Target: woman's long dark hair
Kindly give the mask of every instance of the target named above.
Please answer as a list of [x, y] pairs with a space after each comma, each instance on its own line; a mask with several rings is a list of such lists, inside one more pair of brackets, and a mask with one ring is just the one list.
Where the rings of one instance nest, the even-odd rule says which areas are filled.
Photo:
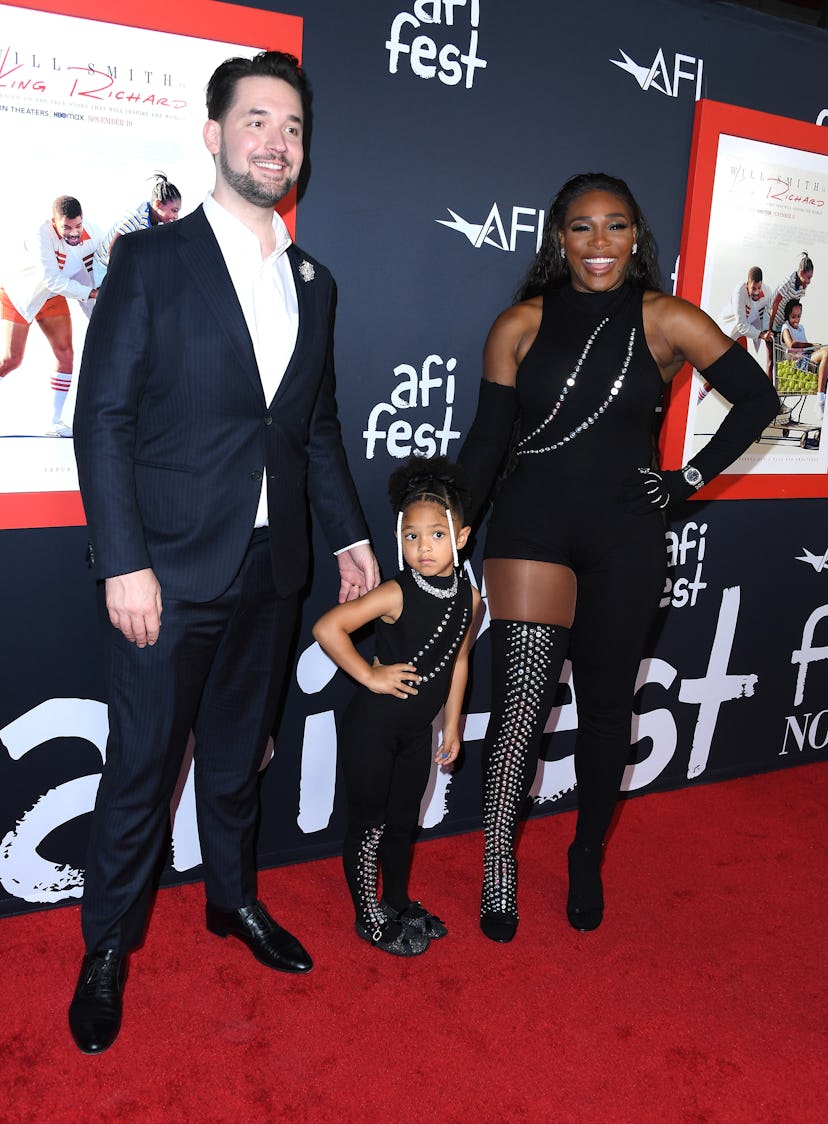
[[651, 230], [627, 184], [623, 180], [601, 172], [576, 174], [562, 186], [550, 206], [543, 232], [541, 246], [516, 295], [517, 300], [524, 300], [537, 295], [547, 288], [560, 288], [570, 282], [569, 263], [561, 257], [558, 233], [563, 229], [567, 212], [574, 201], [585, 193], [593, 191], [605, 191], [623, 200], [631, 212], [633, 221], [637, 229], [637, 253], [630, 258], [625, 280], [637, 288], [661, 289], [660, 271], [657, 262], [657, 247]]

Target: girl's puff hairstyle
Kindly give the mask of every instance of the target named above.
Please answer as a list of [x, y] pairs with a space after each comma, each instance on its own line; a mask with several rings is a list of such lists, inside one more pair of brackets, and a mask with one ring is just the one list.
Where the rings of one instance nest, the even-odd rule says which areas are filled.
[[393, 510], [398, 514], [417, 501], [434, 502], [451, 509], [462, 526], [471, 504], [471, 493], [464, 470], [445, 456], [424, 457], [415, 454], [400, 464], [392, 473], [388, 482], [388, 492]]
[[396, 527], [398, 546], [398, 563], [401, 571], [404, 567], [402, 540], [402, 527], [404, 512], [412, 504], [418, 502], [429, 502], [437, 504], [445, 510], [455, 566], [459, 566], [452, 513], [463, 526], [466, 511], [471, 509], [471, 493], [464, 470], [445, 456], [425, 457], [413, 455], [394, 470], [389, 479], [388, 492], [392, 507], [397, 516]]
[[637, 252], [630, 260], [625, 279], [632, 287], [658, 290], [662, 287], [657, 259], [657, 248], [653, 234], [628, 185], [622, 180], [602, 172], [589, 172], [571, 177], [561, 188], [551, 203], [543, 232], [541, 246], [517, 293], [517, 301], [523, 301], [540, 294], [547, 288], [562, 288], [570, 282], [569, 264], [561, 255], [558, 235], [563, 229], [570, 206], [584, 194], [594, 191], [604, 191], [621, 199], [631, 212], [632, 220], [637, 230]]

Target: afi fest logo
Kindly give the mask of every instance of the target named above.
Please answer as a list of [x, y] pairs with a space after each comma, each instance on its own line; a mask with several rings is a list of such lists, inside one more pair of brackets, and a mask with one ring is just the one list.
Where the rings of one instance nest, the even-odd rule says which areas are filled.
[[[389, 73], [397, 75], [400, 64], [407, 65], [418, 78], [427, 80], [436, 77], [445, 85], [455, 86], [464, 80], [465, 88], [472, 89], [476, 71], [487, 67], [487, 61], [478, 56], [479, 0], [415, 0], [412, 12], [400, 11], [392, 21], [386, 47], [389, 54]], [[432, 28], [440, 28], [440, 34], [436, 38], [431, 35]], [[462, 38], [463, 46], [453, 40]]]
[[667, 553], [668, 574], [660, 603], [661, 608], [695, 606], [699, 596], [707, 588], [707, 584], [702, 578], [706, 546], [706, 534], [709, 526], [705, 523], [699, 524], [690, 519], [684, 525], [680, 533], [672, 530], [665, 533]]
[[[482, 222], [468, 221], [450, 208], [446, 209], [451, 216], [450, 220], [443, 219], [435, 220], [438, 224], [456, 231], [467, 239], [477, 250], [486, 245], [508, 252], [515, 253], [519, 235], [534, 235], [535, 253], [539, 250], [542, 238], [545, 211], [530, 207], [514, 206], [503, 215], [497, 204], [493, 203], [488, 213]], [[521, 238], [521, 251], [525, 249], [525, 239]]]
[[[14, 823], [0, 839], [0, 884], [9, 895], [28, 902], [50, 904], [82, 896], [84, 871], [40, 853], [54, 851], [54, 846], [41, 847], [60, 828], [93, 811], [101, 771], [68, 779], [56, 785], [44, 769], [42, 789], [33, 799], [27, 793], [16, 813]], [[96, 700], [74, 698], [50, 698], [0, 728], [0, 751], [14, 761], [20, 760], [28, 753], [40, 750], [55, 738], [76, 738], [86, 741], [97, 749], [102, 765], [105, 759], [108, 730], [108, 714], [106, 704]], [[193, 743], [191, 737], [172, 807], [172, 866], [178, 873], [193, 869], [202, 862], [196, 818], [194, 782], [191, 760]], [[272, 740], [268, 745], [262, 769], [272, 754]]]
[[[371, 408], [363, 434], [366, 444], [366, 460], [372, 460], [379, 443], [392, 458], [404, 458], [414, 453], [428, 456], [449, 454], [449, 443], [460, 438], [461, 432], [452, 429], [456, 358], [452, 357], [445, 361], [438, 354], [429, 354], [419, 367], [406, 363], [399, 364], [392, 371], [397, 381], [391, 392], [389, 401], [377, 403]], [[442, 410], [442, 423], [435, 424], [431, 419], [436, 408]]]
[[828, 645], [815, 643], [818, 627], [822, 639], [825, 639], [825, 626], [828, 621], [828, 606], [824, 605], [813, 610], [802, 629], [802, 647], [791, 654], [791, 663], [798, 666], [793, 706], [797, 708], [810, 705], [810, 709], [786, 716], [784, 738], [780, 756], [787, 755], [792, 744], [801, 753], [809, 748], [817, 751], [824, 750], [828, 744], [828, 708], [815, 709], [814, 700], [819, 705], [825, 697], [824, 676], [814, 685], [807, 702], [805, 697], [810, 664], [828, 661]]
[[[708, 651], [707, 666], [691, 665], [685, 674], [662, 658], [650, 657], [641, 660], [635, 692], [650, 684], [656, 706], [631, 713], [631, 741], [642, 748], [636, 762], [625, 769], [623, 791], [637, 791], [655, 782], [676, 754], [687, 755], [687, 778], [692, 781], [706, 771], [721, 709], [726, 706], [750, 707], [760, 677], [751, 670], [730, 666], [738, 625], [741, 592], [739, 586], [723, 589], [718, 617], [711, 635], [700, 638], [701, 651]], [[45, 771], [39, 793], [25, 795], [0, 841], [0, 884], [10, 896], [32, 903], [50, 904], [82, 896], [83, 871], [39, 852], [45, 839], [59, 837], [59, 829], [92, 810], [100, 773], [96, 772], [55, 783]], [[302, 749], [298, 825], [303, 834], [318, 831], [330, 824], [336, 789], [337, 734], [335, 716], [323, 693], [339, 670], [315, 642], [301, 654], [295, 676], [304, 696], [318, 696], [314, 712], [306, 715]], [[784, 716], [779, 756], [820, 752], [828, 746], [828, 709], [823, 706], [828, 665], [828, 605], [821, 605], [804, 621], [799, 646], [791, 652], [790, 662], [797, 670], [792, 712]], [[62, 698], [47, 700], [0, 728], [0, 751], [15, 762], [59, 737], [84, 739], [96, 747], [103, 763], [107, 736], [106, 705], [94, 700]], [[201, 863], [191, 771], [178, 802], [173, 829], [173, 866], [178, 872], [192, 869]], [[680, 537], [667, 540], [674, 566], [689, 565], [692, 579], [680, 592], [674, 581], [680, 604], [693, 604], [693, 584], [705, 589], [696, 565], [702, 561], [705, 527], [690, 523]], [[573, 755], [555, 761], [540, 760], [530, 794], [538, 802], [557, 800], [576, 785]], [[452, 771], [432, 765], [431, 779], [421, 806], [421, 822], [426, 829], [440, 823], [450, 811]], [[574, 731], [577, 727], [577, 687], [567, 663], [561, 680], [568, 688], [569, 700], [551, 711], [546, 731]], [[482, 740], [489, 718], [488, 711], [466, 715], [465, 740], [470, 742]], [[686, 706], [696, 714], [690, 749], [681, 743], [676, 715]], [[465, 564], [471, 580], [477, 584], [469, 563]], [[485, 615], [478, 640], [489, 624]], [[778, 695], [778, 681], [769, 686]]]
[[688, 83], [695, 83], [695, 100], [702, 98], [703, 59], [688, 55], [677, 53], [673, 56], [672, 66], [669, 65], [662, 49], [660, 48], [651, 64], [642, 65], [633, 60], [627, 53], [620, 49], [622, 60], [612, 59], [608, 60], [632, 76], [643, 91], [656, 90], [672, 98], [677, 98], [684, 90], [689, 89]]
[[809, 551], [807, 548], [803, 547], [803, 555], [797, 556], [796, 560], [812, 566], [816, 573], [822, 573], [828, 564], [828, 550], [821, 554], [815, 554]]

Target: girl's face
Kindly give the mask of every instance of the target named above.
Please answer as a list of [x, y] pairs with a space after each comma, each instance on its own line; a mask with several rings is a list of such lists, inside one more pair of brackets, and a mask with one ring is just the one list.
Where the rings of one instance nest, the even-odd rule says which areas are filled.
[[791, 326], [795, 328], [799, 326], [802, 314], [802, 307], [798, 305], [793, 307], [788, 318]]
[[[445, 507], [433, 501], [415, 501], [404, 510], [401, 530], [404, 559], [408, 565], [426, 577], [450, 576], [454, 567], [452, 547]], [[458, 552], [464, 546], [470, 532], [470, 527], [460, 527], [457, 518], [452, 514]]]
[[624, 281], [637, 234], [630, 209], [623, 199], [607, 191], [587, 191], [572, 202], [567, 211], [562, 228], [559, 232], [559, 243], [566, 256], [570, 269], [572, 286], [577, 290], [587, 292], [609, 291], [620, 287]]
[[798, 277], [799, 283], [802, 288], [807, 288], [811, 282], [813, 277], [813, 270], [807, 271], [798, 271]]

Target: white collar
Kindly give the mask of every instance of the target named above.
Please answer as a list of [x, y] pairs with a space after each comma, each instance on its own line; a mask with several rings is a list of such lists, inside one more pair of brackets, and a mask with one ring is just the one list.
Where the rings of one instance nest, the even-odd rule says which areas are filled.
[[[257, 253], [261, 254], [259, 239], [249, 228], [215, 199], [212, 192], [208, 192], [203, 202], [205, 216], [210, 224], [222, 250], [228, 245], [238, 245], [239, 238], [255, 241]], [[272, 214], [272, 222], [276, 243], [275, 249], [269, 257], [274, 259], [282, 256], [292, 243], [292, 239], [281, 216], [274, 210]]]

